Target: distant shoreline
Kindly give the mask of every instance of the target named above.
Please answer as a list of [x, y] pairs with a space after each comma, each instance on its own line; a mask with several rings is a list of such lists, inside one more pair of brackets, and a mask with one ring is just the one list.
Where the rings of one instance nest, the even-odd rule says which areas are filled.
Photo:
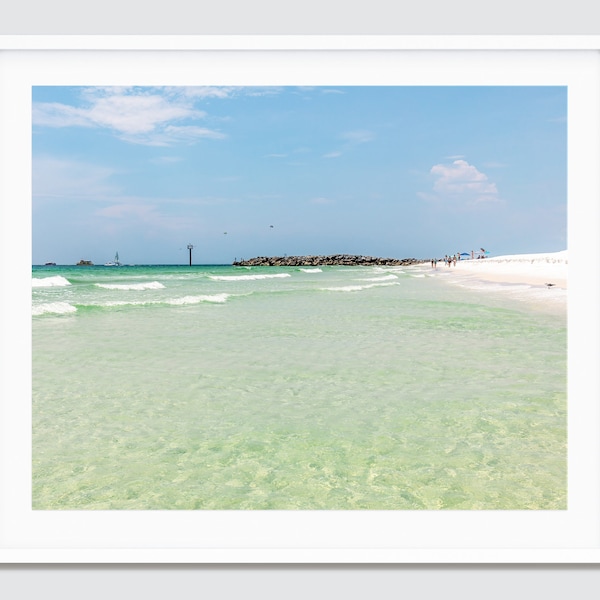
[[256, 257], [245, 260], [236, 260], [231, 264], [234, 266], [341, 266], [356, 266], [360, 265], [373, 266], [405, 266], [421, 264], [429, 261], [424, 259], [408, 258], [401, 259], [393, 258], [386, 258], [357, 255], [337, 254], [335, 255], [320, 255], [288, 256]]

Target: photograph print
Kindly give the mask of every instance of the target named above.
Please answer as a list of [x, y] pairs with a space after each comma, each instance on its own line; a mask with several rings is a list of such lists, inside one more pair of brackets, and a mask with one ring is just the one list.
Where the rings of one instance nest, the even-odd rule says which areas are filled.
[[562, 86], [32, 87], [32, 509], [37, 510], [567, 510], [567, 88]]

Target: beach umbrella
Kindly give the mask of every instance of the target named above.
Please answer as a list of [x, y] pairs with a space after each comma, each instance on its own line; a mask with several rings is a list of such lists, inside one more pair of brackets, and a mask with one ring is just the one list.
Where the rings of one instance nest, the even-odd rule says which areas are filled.
[[459, 256], [470, 256], [470, 253], [464, 252], [459, 254], [461, 255]]

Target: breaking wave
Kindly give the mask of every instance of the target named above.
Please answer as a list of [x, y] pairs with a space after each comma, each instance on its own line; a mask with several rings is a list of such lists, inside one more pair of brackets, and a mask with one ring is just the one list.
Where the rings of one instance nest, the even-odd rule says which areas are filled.
[[61, 276], [51, 276], [53, 277], [39, 278], [32, 278], [32, 287], [62, 287], [71, 285], [71, 283], [65, 278]]
[[106, 284], [96, 283], [95, 285], [98, 287], [111, 290], [133, 290], [138, 291], [149, 290], [164, 289], [165, 287], [161, 282], [153, 281], [154, 282], [149, 282], [133, 284]]
[[68, 303], [64, 302], [56, 302], [50, 303], [40, 304], [32, 307], [32, 316], [39, 316], [45, 314], [66, 314], [73, 313], [77, 311], [76, 307]]
[[181, 297], [158, 300], [136, 301], [110, 301], [98, 306], [116, 307], [117, 306], [143, 306], [167, 304], [168, 305], [183, 305], [198, 304], [203, 302], [214, 303], [225, 303], [232, 294], [223, 293], [218, 294], [208, 295], [201, 295], [193, 296], [189, 295]]

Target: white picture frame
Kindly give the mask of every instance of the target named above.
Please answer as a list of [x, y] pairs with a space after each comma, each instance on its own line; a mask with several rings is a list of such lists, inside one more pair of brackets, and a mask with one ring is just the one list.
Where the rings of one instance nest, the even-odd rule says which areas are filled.
[[[600, 186], [600, 36], [4, 36], [0, 38], [0, 146], [0, 263], [3, 281], [10, 281], [10, 292], [2, 298], [0, 354], [0, 562], [42, 563], [600, 563], [600, 415], [597, 373], [599, 361], [598, 324], [599, 278], [590, 261], [597, 257]], [[31, 511], [31, 401], [27, 393], [30, 376], [30, 307], [31, 85], [137, 85], [232, 84], [312, 85], [339, 84], [386, 85], [567, 85], [569, 89], [569, 502], [567, 511], [409, 511], [255, 511], [119, 511]]]

